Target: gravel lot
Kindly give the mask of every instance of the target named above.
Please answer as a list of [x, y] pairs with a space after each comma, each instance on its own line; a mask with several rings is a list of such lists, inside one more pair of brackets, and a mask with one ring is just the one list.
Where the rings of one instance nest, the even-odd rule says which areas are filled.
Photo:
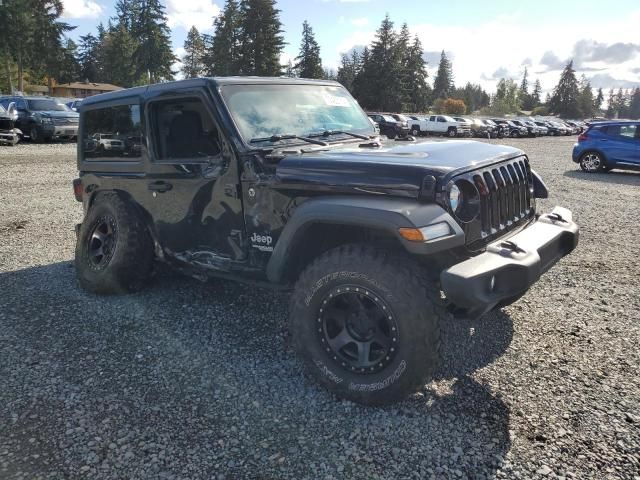
[[81, 207], [73, 198], [70, 181], [76, 175], [75, 144], [0, 146], [0, 479], [124, 478], [194, 479], [465, 478], [513, 478], [640, 479], [640, 339], [639, 260], [636, 247], [640, 233], [640, 174], [617, 172], [589, 176], [577, 171], [569, 156], [574, 137], [503, 141], [523, 148], [550, 188], [551, 198], [540, 203], [544, 210], [558, 204], [572, 209], [582, 230], [579, 248], [547, 274], [523, 299], [502, 311], [473, 322], [453, 320], [444, 327], [444, 361], [436, 379], [420, 393], [394, 407], [375, 409], [338, 401], [305, 379], [287, 341], [285, 326], [287, 295], [219, 281], [204, 284], [169, 273], [162, 273], [144, 293], [121, 297], [98, 297], [79, 290], [73, 271], [74, 226], [81, 218]]

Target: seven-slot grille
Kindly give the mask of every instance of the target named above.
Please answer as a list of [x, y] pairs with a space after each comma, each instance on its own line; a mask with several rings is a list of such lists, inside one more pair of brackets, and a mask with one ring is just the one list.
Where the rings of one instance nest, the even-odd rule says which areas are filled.
[[489, 167], [473, 174], [473, 181], [480, 194], [480, 216], [481, 228], [483, 236], [489, 236], [512, 226], [531, 214], [531, 194], [532, 178], [527, 158], [522, 157], [499, 165]]

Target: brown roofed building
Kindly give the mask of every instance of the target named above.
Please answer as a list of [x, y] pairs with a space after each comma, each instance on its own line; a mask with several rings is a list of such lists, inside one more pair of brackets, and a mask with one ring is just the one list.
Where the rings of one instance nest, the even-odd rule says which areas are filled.
[[85, 81], [86, 82], [75, 82], [63, 84], [58, 84], [52, 87], [51, 95], [58, 97], [81, 98], [85, 98], [90, 96], [99, 94], [123, 89], [123, 88], [115, 85], [104, 83], [97, 83]]

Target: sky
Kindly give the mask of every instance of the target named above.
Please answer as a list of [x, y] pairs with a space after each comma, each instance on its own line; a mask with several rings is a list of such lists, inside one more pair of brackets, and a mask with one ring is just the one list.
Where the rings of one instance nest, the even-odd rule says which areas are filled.
[[[278, 6], [287, 44], [281, 60], [285, 64], [298, 54], [303, 20], [308, 20], [320, 45], [324, 67], [337, 69], [342, 53], [370, 44], [384, 16], [388, 13], [398, 30], [406, 21], [412, 34], [420, 37], [432, 82], [441, 52], [445, 50], [452, 61], [456, 85], [463, 85], [467, 82], [478, 83], [492, 93], [498, 80], [503, 77], [520, 81], [525, 65], [528, 70], [530, 85], [539, 79], [545, 93], [554, 87], [565, 64], [572, 58], [578, 75], [586, 75], [594, 88], [632, 88], [640, 84], [640, 0], [538, 0], [534, 1], [492, 0], [278, 0]], [[179, 57], [184, 51], [182, 47], [188, 30], [193, 24], [201, 32], [212, 34], [213, 19], [224, 5], [224, 0], [165, 0], [174, 50]], [[95, 33], [97, 24], [113, 16], [115, 0], [63, 0], [66, 21], [78, 27], [69, 35], [75, 39], [89, 32]]]

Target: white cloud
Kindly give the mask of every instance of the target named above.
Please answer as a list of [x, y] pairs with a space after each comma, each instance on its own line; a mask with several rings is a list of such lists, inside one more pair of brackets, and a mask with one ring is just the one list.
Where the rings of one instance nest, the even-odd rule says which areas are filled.
[[360, 18], [358, 18], [351, 20], [351, 24], [358, 27], [362, 27], [368, 25], [369, 21], [368, 18], [364, 17]]
[[103, 12], [104, 8], [99, 4], [92, 0], [63, 0], [63, 6], [64, 8], [62, 17], [67, 18], [72, 18], [95, 17], [100, 16]]
[[[573, 56], [582, 61], [577, 74], [586, 73], [588, 77], [601, 69], [619, 82], [639, 80], [632, 69], [637, 67], [639, 55], [631, 56], [629, 44], [637, 44], [637, 26], [640, 22], [640, 10], [635, 10], [616, 20], [604, 21], [596, 18], [589, 26], [580, 22], [559, 24], [551, 22], [547, 24], [535, 24], [522, 15], [501, 15], [490, 21], [470, 26], [424, 24], [409, 24], [410, 32], [419, 36], [425, 51], [432, 52], [435, 59], [443, 48], [452, 60], [456, 85], [463, 85], [467, 82], [478, 83], [490, 91], [494, 91], [498, 74], [504, 74], [519, 81], [526, 64], [528, 68], [530, 86], [539, 78], [545, 93], [556, 85], [560, 74], [559, 70], [549, 71], [548, 64], [551, 59], [559, 59], [562, 69], [568, 59]], [[370, 25], [365, 28], [352, 31], [337, 44], [334, 59], [327, 58], [326, 65], [333, 66], [331, 59], [337, 64], [340, 54], [357, 45], [370, 45], [375, 35], [375, 29]], [[622, 61], [617, 64], [603, 63], [601, 52], [611, 53], [611, 57]], [[431, 81], [433, 81], [432, 69], [437, 67], [437, 62], [430, 62]], [[546, 52], [552, 52], [553, 58], [547, 55], [545, 62], [541, 61]], [[601, 75], [596, 78], [600, 83], [609, 79]], [[505, 42], [505, 39], [517, 39], [517, 42]], [[592, 48], [585, 54], [585, 45]]]
[[219, 15], [221, 8], [211, 0], [167, 0], [166, 4], [167, 8], [168, 23], [171, 28], [177, 27], [181, 27], [188, 31], [193, 25], [200, 31], [212, 30], [213, 26], [213, 19]]

